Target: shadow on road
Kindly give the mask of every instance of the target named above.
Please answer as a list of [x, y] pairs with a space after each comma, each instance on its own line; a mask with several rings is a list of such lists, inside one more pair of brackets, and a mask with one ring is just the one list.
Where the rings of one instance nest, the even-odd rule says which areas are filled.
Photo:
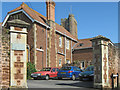
[[68, 83], [61, 83], [55, 85], [57, 85], [70, 86], [80, 87], [89, 88], [93, 88], [93, 81], [81, 81], [77, 82], [68, 84], [70, 83], [66, 84]]

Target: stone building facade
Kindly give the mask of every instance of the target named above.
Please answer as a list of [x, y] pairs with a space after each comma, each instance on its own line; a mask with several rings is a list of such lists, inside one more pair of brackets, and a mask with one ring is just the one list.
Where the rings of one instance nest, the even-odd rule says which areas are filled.
[[[112, 79], [111, 77], [113, 73], [113, 75], [117, 75], [118, 72], [119, 74], [119, 63], [118, 63], [120, 58], [119, 57], [119, 51], [117, 47], [111, 42], [111, 40], [103, 36], [99, 35], [100, 36], [97, 36], [92, 39], [91, 38], [93, 49], [93, 56], [94, 72], [94, 87], [97, 88], [112, 88]], [[117, 87], [117, 83], [120, 81], [117, 82], [117, 77], [115, 77], [113, 81], [114, 83], [114, 87]]]

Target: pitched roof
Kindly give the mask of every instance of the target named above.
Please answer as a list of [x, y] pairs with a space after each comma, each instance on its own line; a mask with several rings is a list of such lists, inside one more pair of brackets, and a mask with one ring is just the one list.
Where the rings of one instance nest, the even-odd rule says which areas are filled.
[[65, 34], [70, 37], [77, 41], [76, 37], [75, 37], [62, 26], [60, 26], [60, 25], [56, 23], [56, 30], [57, 30], [62, 33]]
[[74, 49], [79, 49], [92, 48], [92, 42], [90, 40], [93, 38], [89, 38], [85, 39], [79, 39], [78, 42], [74, 47]]
[[46, 24], [45, 20], [46, 22], [46, 17], [34, 10], [27, 5], [28, 4], [22, 3], [21, 6], [17, 7], [18, 8], [11, 10], [13, 11], [8, 12], [8, 14], [16, 11], [19, 10], [23, 9], [29, 16], [38, 21], [46, 25]]
[[[11, 10], [13, 11], [8, 12], [8, 14], [16, 11], [19, 10], [23, 9], [26, 13], [34, 19], [39, 21], [40, 22], [41, 22], [46, 25], [48, 24], [46, 24], [47, 18], [38, 12], [29, 7], [27, 4], [23, 3], [22, 2], [21, 6], [17, 7], [18, 8]], [[77, 40], [74, 36], [69, 33], [71, 32], [69, 32], [63, 27], [56, 23], [56, 30], [57, 30], [62, 33], [63, 33], [77, 41]]]

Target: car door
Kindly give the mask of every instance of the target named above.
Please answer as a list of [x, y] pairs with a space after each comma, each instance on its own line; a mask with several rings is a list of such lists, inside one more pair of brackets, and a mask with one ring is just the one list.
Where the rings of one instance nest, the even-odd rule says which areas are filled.
[[77, 74], [77, 68], [75, 67], [73, 67], [73, 71], [74, 69], [73, 73], [76, 77]]
[[76, 67], [77, 74], [76, 77], [79, 77], [79, 73], [83, 72], [82, 71], [79, 67]]
[[74, 69], [75, 76], [78, 77], [80, 72], [81, 72], [81, 69], [77, 67], [72, 68]]
[[51, 71], [50, 75], [51, 77], [55, 77], [56, 75], [56, 69], [54, 67]]
[[57, 67], [55, 70], [55, 77], [57, 77], [57, 74], [59, 70]]

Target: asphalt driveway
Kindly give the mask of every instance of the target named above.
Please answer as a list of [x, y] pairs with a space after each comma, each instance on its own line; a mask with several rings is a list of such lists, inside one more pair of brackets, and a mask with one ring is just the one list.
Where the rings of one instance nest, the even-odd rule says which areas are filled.
[[28, 82], [28, 88], [77, 88], [86, 89], [84, 90], [88, 89], [93, 90], [93, 82], [91, 81], [80, 81], [78, 80], [74, 81], [67, 79], [63, 79], [65, 80], [30, 80], [26, 81]]

